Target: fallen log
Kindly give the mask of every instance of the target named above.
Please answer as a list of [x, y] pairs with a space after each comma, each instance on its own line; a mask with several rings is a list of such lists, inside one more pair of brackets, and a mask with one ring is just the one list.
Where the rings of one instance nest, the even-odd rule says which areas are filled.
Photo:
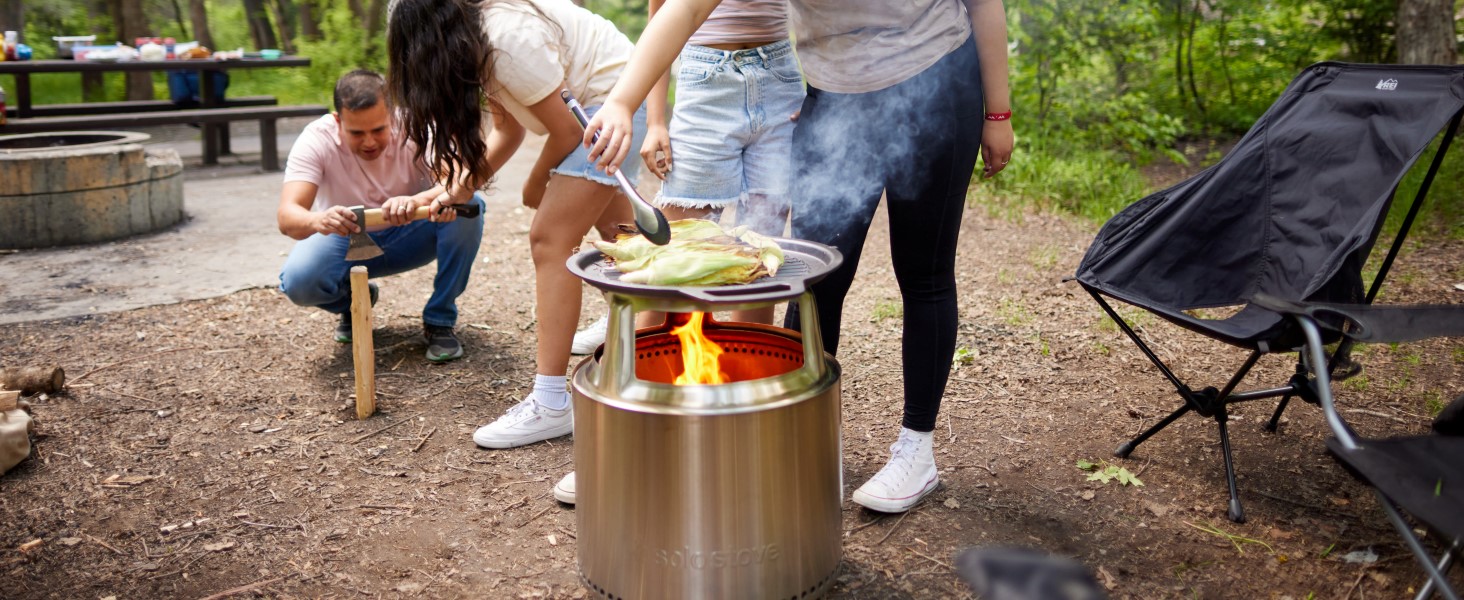
[[65, 375], [62, 367], [32, 367], [14, 367], [0, 368], [0, 389], [19, 390], [28, 395], [39, 393], [53, 394], [63, 390], [65, 381]]

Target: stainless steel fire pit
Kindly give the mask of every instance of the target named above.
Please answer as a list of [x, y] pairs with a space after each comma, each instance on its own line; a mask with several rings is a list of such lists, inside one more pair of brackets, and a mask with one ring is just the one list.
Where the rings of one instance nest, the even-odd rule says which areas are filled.
[[[595, 250], [572, 257], [570, 268], [604, 291], [611, 308], [606, 346], [577, 366], [573, 374], [579, 567], [584, 584], [599, 597], [620, 600], [667, 598], [746, 598], [796, 600], [821, 596], [829, 588], [841, 559], [841, 474], [839, 365], [821, 347], [812, 296], [804, 288], [840, 264], [841, 258], [834, 249], [793, 240], [781, 240], [794, 271], [778, 280], [740, 286], [688, 289], [620, 284]], [[682, 370], [681, 342], [670, 330], [686, 317], [637, 332], [633, 328], [634, 313], [641, 310], [710, 311], [763, 306], [790, 299], [799, 301], [805, 335], [775, 326], [706, 322], [703, 334], [724, 349], [719, 363], [730, 382], [716, 385], [673, 385]]]

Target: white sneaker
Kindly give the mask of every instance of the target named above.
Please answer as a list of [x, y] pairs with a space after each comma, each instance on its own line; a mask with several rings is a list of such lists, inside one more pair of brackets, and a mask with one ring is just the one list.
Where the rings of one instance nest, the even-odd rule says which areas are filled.
[[553, 488], [553, 497], [560, 502], [571, 505], [576, 504], [576, 483], [575, 472], [570, 472], [555, 484]]
[[571, 351], [573, 355], [586, 355], [591, 354], [604, 343], [607, 333], [608, 315], [601, 317], [596, 321], [575, 333], [572, 344]]
[[569, 434], [573, 431], [572, 406], [561, 410], [553, 410], [542, 406], [536, 401], [531, 393], [526, 399], [513, 407], [492, 423], [478, 428], [473, 435], [474, 442], [481, 447], [490, 448], [509, 448], [533, 443]]
[[902, 428], [899, 439], [891, 446], [892, 458], [879, 472], [852, 494], [853, 501], [874, 511], [890, 513], [904, 512], [915, 506], [925, 496], [936, 489], [938, 482], [938, 473], [934, 463], [932, 439], [928, 434], [921, 436]]

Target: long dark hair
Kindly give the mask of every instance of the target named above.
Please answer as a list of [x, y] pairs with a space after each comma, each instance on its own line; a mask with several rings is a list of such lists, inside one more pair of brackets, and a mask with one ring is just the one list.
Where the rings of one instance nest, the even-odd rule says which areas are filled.
[[431, 156], [429, 164], [434, 176], [445, 184], [466, 173], [471, 187], [478, 188], [491, 178], [490, 168], [485, 164], [486, 144], [483, 133], [484, 77], [492, 50], [482, 30], [482, 0], [395, 0], [388, 16], [387, 44], [389, 57], [387, 86], [390, 102], [398, 108], [405, 137], [415, 143], [417, 160]]

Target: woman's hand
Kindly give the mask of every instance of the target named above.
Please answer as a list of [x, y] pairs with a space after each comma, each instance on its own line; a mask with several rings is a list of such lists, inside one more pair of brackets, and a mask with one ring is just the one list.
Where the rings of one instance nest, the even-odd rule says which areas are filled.
[[324, 235], [334, 235], [348, 236], [361, 230], [356, 221], [355, 213], [342, 206], [331, 206], [325, 210], [315, 213], [311, 223], [311, 228], [314, 232]]
[[539, 173], [536, 169], [531, 171], [525, 183], [522, 195], [522, 202], [524, 206], [533, 209], [537, 209], [543, 200], [549, 180], [548, 173]]
[[[583, 138], [584, 147], [589, 148], [589, 158], [599, 169], [612, 174], [622, 163], [629, 151], [633, 132], [633, 110], [619, 104], [612, 100], [603, 105], [590, 120], [584, 131]], [[597, 132], [599, 137], [595, 139]]]
[[449, 193], [444, 191], [433, 198], [428, 204], [429, 209], [428, 216], [429, 221], [436, 223], [446, 223], [454, 221], [457, 217], [457, 211], [452, 208], [453, 205], [461, 205], [461, 202], [453, 202]]
[[418, 205], [414, 198], [410, 196], [399, 196], [390, 198], [383, 203], [381, 207], [382, 214], [386, 222], [392, 226], [400, 226], [409, 223]]
[[653, 124], [648, 127], [645, 140], [640, 151], [641, 157], [649, 172], [664, 181], [672, 169], [672, 155], [668, 129], [665, 125]]
[[991, 178], [1004, 169], [1011, 157], [1014, 146], [1014, 134], [1010, 119], [1000, 121], [986, 121], [981, 136], [982, 140], [983, 178]]

